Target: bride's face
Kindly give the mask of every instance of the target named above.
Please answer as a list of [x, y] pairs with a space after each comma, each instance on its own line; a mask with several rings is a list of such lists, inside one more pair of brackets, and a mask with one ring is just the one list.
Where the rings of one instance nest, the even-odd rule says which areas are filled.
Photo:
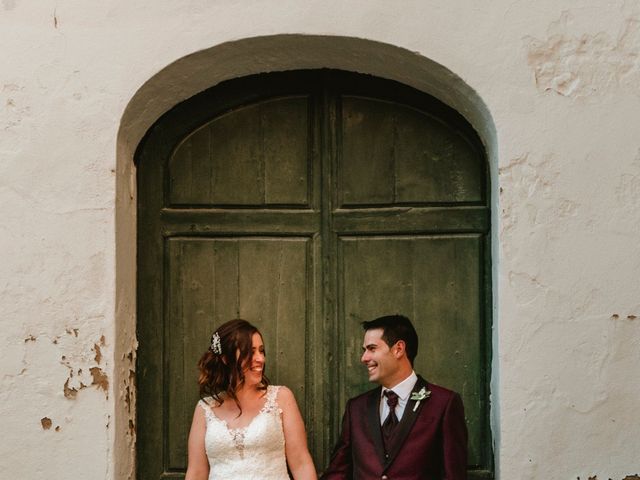
[[247, 359], [245, 364], [243, 367], [243, 371], [246, 385], [256, 385], [261, 383], [265, 364], [265, 350], [262, 338], [260, 334], [256, 332], [252, 336], [252, 349], [251, 356]]

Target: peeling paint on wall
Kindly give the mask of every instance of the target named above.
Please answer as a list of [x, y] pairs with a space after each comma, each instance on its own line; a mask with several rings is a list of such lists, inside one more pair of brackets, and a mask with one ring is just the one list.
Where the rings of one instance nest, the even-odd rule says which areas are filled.
[[[638, 318], [637, 315], [631, 314], [630, 314], [626, 316], [626, 320], [632, 321], [637, 319]], [[613, 320], [618, 320], [620, 319], [620, 315], [616, 313], [615, 313], [611, 315], [610, 319]]]
[[50, 429], [52, 425], [52, 421], [51, 419], [47, 417], [43, 417], [41, 420], [41, 424], [43, 429], [46, 430]]
[[[93, 385], [104, 391], [106, 398], [108, 398], [108, 393], [109, 383], [108, 376], [103, 369], [99, 366], [103, 357], [102, 350], [106, 345], [105, 335], [101, 335], [98, 341], [92, 342], [92, 347], [86, 352], [81, 349], [75, 351], [73, 355], [62, 355], [60, 363], [69, 369], [68, 376], [63, 386], [63, 394], [68, 399], [75, 399], [79, 391]], [[78, 339], [80, 330], [77, 328], [66, 328], [67, 338]], [[55, 337], [53, 343], [57, 344], [61, 337]], [[88, 370], [91, 377], [89, 378], [83, 373]]]
[[97, 367], [90, 368], [90, 372], [93, 378], [92, 385], [97, 386], [103, 390], [108, 399], [108, 388], [109, 384], [107, 375], [101, 368]]
[[[621, 479], [622, 480], [640, 480], [640, 476], [637, 474], [633, 474], [635, 475], [628, 475]], [[593, 475], [595, 476], [590, 476], [585, 480], [598, 480], [598, 475]], [[576, 480], [581, 480], [581, 477], [578, 476]], [[610, 476], [607, 480], [613, 480]]]
[[575, 34], [571, 30], [572, 13], [564, 10], [559, 20], [549, 25], [547, 38], [542, 40], [528, 36], [524, 38], [529, 66], [533, 69], [537, 88], [542, 92], [552, 91], [563, 96], [570, 97], [584, 96], [603, 93], [621, 89], [640, 94], [640, 20], [632, 16], [623, 21], [615, 38], [605, 31]]
[[66, 333], [70, 335], [74, 335], [77, 339], [79, 330], [78, 328], [67, 328], [66, 330], [65, 328]]
[[[44, 417], [41, 419], [41, 423], [43, 430], [50, 430], [53, 425], [53, 420], [48, 417]], [[61, 428], [58, 424], [54, 429], [55, 432], [60, 432]]]
[[[71, 379], [73, 375], [73, 373], [71, 370], [70, 375], [70, 376], [64, 384], [63, 387], [63, 393], [65, 397], [69, 399], [73, 399], [76, 397], [78, 390], [74, 387], [70, 387], [69, 384]], [[86, 386], [82, 383], [80, 388], [84, 388]]]
[[128, 364], [128, 375], [124, 379], [124, 386], [123, 390], [124, 394], [124, 401], [129, 419], [128, 420], [128, 435], [134, 442], [136, 437], [135, 420], [135, 397], [136, 387], [135, 364], [135, 355], [134, 350], [130, 350], [123, 358]]
[[105, 339], [104, 335], [102, 335], [99, 343], [95, 343], [93, 349], [95, 351], [95, 355], [94, 359], [97, 364], [101, 364], [100, 363], [102, 359], [101, 346], [105, 346]]

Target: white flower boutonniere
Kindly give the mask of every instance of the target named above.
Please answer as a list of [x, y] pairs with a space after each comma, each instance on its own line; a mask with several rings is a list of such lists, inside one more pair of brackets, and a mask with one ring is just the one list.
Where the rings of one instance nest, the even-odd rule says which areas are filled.
[[416, 411], [421, 401], [429, 398], [431, 394], [431, 391], [425, 389], [427, 388], [423, 387], [422, 387], [420, 391], [412, 393], [410, 399], [416, 401], [415, 405], [413, 409], [414, 413]]

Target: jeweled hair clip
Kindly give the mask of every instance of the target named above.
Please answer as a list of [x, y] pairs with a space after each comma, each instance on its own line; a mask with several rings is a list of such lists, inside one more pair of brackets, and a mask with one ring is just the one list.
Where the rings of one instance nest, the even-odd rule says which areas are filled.
[[221, 342], [219, 333], [217, 331], [212, 335], [211, 340], [211, 344], [210, 348], [213, 353], [216, 354], [221, 355], [222, 353]]

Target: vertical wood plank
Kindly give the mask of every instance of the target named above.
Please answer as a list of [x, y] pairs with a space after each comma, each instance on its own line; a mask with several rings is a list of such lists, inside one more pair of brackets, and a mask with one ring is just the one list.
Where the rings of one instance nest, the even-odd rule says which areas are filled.
[[215, 275], [213, 283], [213, 326], [212, 331], [224, 322], [236, 318], [240, 317], [239, 278], [239, 245], [236, 239], [230, 238], [228, 239], [216, 239], [213, 247], [213, 251], [215, 270]]
[[174, 152], [169, 162], [170, 188], [169, 186], [170, 202], [174, 204], [183, 204], [196, 203], [198, 198], [211, 196], [210, 183], [202, 181], [212, 176], [212, 165], [210, 160], [211, 148], [210, 128], [204, 127], [189, 136]]
[[184, 245], [178, 241], [168, 241], [168, 262], [169, 266], [168, 285], [167, 313], [165, 330], [166, 334], [165, 340], [167, 355], [165, 366], [166, 371], [164, 388], [167, 392], [167, 416], [164, 420], [167, 425], [167, 435], [166, 440], [168, 448], [166, 462], [168, 468], [184, 468], [186, 464], [186, 454], [181, 449], [185, 432], [184, 404], [186, 400], [184, 396], [184, 345], [182, 340], [184, 336], [184, 314], [183, 310], [184, 302], [183, 294], [184, 286], [184, 277], [182, 268], [179, 260], [182, 256]]
[[268, 355], [267, 374], [274, 382], [287, 385], [296, 393], [297, 399], [304, 409], [306, 350], [306, 286], [309, 274], [306, 263], [307, 240], [276, 239], [264, 240], [248, 240], [240, 241], [240, 314], [258, 327], [262, 332]]
[[283, 242], [281, 246], [282, 254], [279, 259], [278, 272], [279, 283], [278, 288], [276, 311], [276, 320], [279, 325], [279, 333], [275, 339], [276, 350], [272, 356], [276, 355], [279, 373], [278, 382], [288, 386], [294, 393], [303, 415], [306, 411], [306, 385], [308, 360], [307, 355], [307, 341], [308, 315], [307, 308], [313, 308], [313, 303], [308, 300], [308, 288], [310, 273], [307, 261], [308, 260], [309, 240]]
[[265, 168], [264, 190], [265, 194], [265, 204], [270, 205], [280, 204], [301, 206], [309, 205], [311, 184], [312, 180], [309, 175], [310, 156], [313, 139], [310, 135], [311, 129], [309, 125], [309, 97], [277, 100], [277, 105], [270, 101], [261, 106], [262, 134], [262, 144]]
[[260, 104], [241, 108], [220, 117], [209, 124], [211, 139], [211, 161], [213, 165], [213, 171], [211, 177], [204, 179], [210, 181], [212, 194], [210, 200], [212, 204], [260, 205], [264, 203], [264, 168], [261, 148], [262, 142], [260, 114]]
[[385, 103], [354, 97], [344, 96], [342, 100], [341, 129], [342, 135], [341, 158], [338, 169], [341, 184], [339, 193], [339, 206], [373, 204], [391, 204], [394, 200], [394, 148], [395, 122]]

